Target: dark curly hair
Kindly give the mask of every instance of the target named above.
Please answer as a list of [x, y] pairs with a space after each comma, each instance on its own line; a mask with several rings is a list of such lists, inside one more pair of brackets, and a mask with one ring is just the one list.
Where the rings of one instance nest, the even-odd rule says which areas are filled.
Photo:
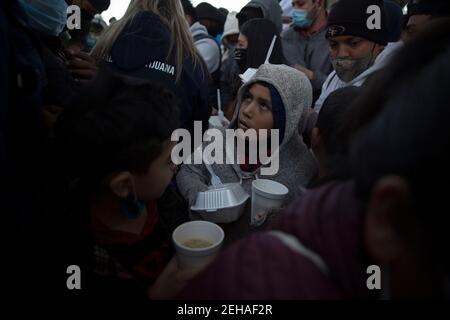
[[160, 155], [163, 149], [162, 143], [171, 137], [172, 132], [179, 127], [179, 112], [175, 96], [158, 84], [136, 79], [115, 75], [103, 69], [96, 81], [87, 87], [84, 91], [60, 117], [56, 126], [57, 141], [71, 175], [91, 184], [99, 183], [107, 174], [124, 170], [143, 174], [147, 171], [152, 161]]

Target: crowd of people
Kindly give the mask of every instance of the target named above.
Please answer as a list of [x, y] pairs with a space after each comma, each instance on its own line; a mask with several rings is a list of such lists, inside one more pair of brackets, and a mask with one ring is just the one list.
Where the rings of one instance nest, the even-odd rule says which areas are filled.
[[[7, 282], [9, 295], [28, 296], [31, 288], [42, 288], [49, 296], [154, 299], [368, 299], [449, 298], [450, 240], [446, 229], [450, 227], [449, 189], [450, 105], [450, 3], [446, 0], [282, 0], [251, 0], [237, 13], [204, 2], [195, 7], [190, 0], [131, 0], [124, 17], [105, 22], [100, 15], [110, 6], [110, 0], [5, 0], [0, 5], [0, 210], [5, 219]], [[181, 128], [195, 136], [195, 123], [201, 123], [204, 132], [210, 127], [210, 119], [223, 112], [225, 120], [219, 130], [279, 130], [279, 149], [270, 151], [279, 155], [279, 171], [268, 178], [290, 189], [280, 209], [269, 213], [263, 224], [251, 225], [250, 201], [237, 221], [221, 225], [226, 234], [223, 251], [205, 269], [181, 270], [176, 263], [171, 235], [180, 224], [202, 218], [190, 209], [200, 192], [207, 191], [212, 182], [211, 168], [223, 183], [240, 183], [247, 194], [265, 166], [261, 158], [250, 164], [248, 153], [235, 164], [174, 164], [172, 133]], [[75, 265], [82, 269], [81, 290], [67, 289], [67, 267]], [[374, 265], [382, 268], [382, 289], [369, 290], [367, 268]], [[79, 7], [81, 25], [72, 29], [67, 22], [69, 6]]]

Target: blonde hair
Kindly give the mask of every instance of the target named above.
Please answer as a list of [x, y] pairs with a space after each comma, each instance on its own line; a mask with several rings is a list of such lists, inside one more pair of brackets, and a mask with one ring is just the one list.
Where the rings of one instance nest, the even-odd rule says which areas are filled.
[[203, 62], [194, 44], [184, 13], [180, 0], [131, 0], [127, 10], [124, 16], [109, 27], [100, 38], [90, 54], [98, 60], [108, 60], [110, 52], [116, 40], [126, 27], [135, 17], [139, 12], [146, 11], [152, 12], [160, 17], [163, 23], [167, 25], [172, 35], [167, 60], [175, 53], [176, 77], [176, 82], [180, 81], [183, 64], [183, 58], [186, 54], [193, 60], [194, 64], [203, 67]]

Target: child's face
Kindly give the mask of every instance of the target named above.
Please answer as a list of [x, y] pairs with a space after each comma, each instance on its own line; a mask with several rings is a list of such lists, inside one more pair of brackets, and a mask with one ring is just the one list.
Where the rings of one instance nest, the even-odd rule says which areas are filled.
[[250, 129], [260, 130], [263, 129], [273, 129], [274, 121], [272, 111], [272, 104], [270, 90], [261, 84], [254, 84], [244, 96], [239, 113], [238, 124], [238, 128], [245, 130]]
[[237, 42], [237, 47], [243, 49], [247, 49], [248, 47], [248, 38], [244, 35], [242, 33], [240, 34], [239, 34]]
[[415, 37], [416, 34], [425, 28], [432, 18], [432, 16], [430, 15], [414, 15], [409, 18], [406, 29], [406, 31], [404, 34], [404, 39], [402, 40], [408, 41]]
[[171, 159], [171, 154], [172, 150], [176, 144], [176, 142], [167, 141], [163, 143], [163, 151], [157, 159], [153, 161], [146, 175], [134, 176], [137, 198], [141, 201], [149, 201], [161, 197], [176, 172], [176, 168]]

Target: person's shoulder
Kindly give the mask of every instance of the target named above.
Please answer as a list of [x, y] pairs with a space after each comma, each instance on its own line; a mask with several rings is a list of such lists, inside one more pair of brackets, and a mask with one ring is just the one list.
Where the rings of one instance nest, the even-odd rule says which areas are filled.
[[323, 44], [327, 46], [327, 47], [329, 46], [328, 41], [326, 37], [327, 29], [324, 27], [312, 35], [311, 39], [313, 39], [316, 43], [318, 42]]
[[375, 60], [375, 64], [378, 65], [383, 66], [387, 64], [392, 58], [404, 45], [405, 44], [401, 41], [397, 41], [399, 42], [388, 43], [388, 44], [379, 54]]
[[158, 15], [152, 12], [143, 10], [138, 12], [137, 12], [133, 19], [133, 21], [150, 21], [148, 20], [157, 21], [162, 21]]
[[[203, 299], [207, 298], [214, 299], [306, 299], [338, 297], [336, 288], [321, 270], [315, 266], [312, 261], [303, 255], [296, 252], [269, 232], [260, 232], [238, 241], [224, 251], [197, 280], [192, 282], [184, 292], [183, 298]], [[235, 270], [230, 273], [231, 269]]]
[[[338, 241], [341, 237], [337, 235], [334, 239], [328, 238], [327, 233], [332, 232], [336, 234], [347, 233], [348, 238], [354, 237], [359, 231], [353, 227], [361, 222], [362, 212], [362, 206], [355, 193], [355, 186], [353, 181], [347, 181], [335, 180], [314, 189], [306, 191], [301, 197], [294, 201], [273, 225], [273, 229], [284, 231], [296, 235], [309, 246], [313, 249], [338, 246], [334, 241]], [[323, 237], [319, 242], [316, 241]], [[348, 246], [341, 243], [342, 246]]]
[[202, 37], [195, 41], [196, 48], [201, 46], [206, 47], [213, 52], [221, 53], [220, 52], [220, 48], [216, 41], [211, 36], [207, 35], [203, 37]]
[[199, 86], [203, 83], [208, 83], [208, 71], [206, 65], [203, 64], [201, 60], [195, 61], [194, 58], [186, 54], [183, 59], [182, 80], [187, 81], [191, 81], [199, 85]]
[[303, 228], [302, 223], [298, 223], [299, 221], [306, 220], [312, 221], [310, 217], [314, 217], [313, 220], [326, 220], [329, 216], [334, 217], [337, 210], [339, 210], [341, 205], [344, 205], [347, 211], [356, 211], [359, 209], [354, 190], [354, 183], [351, 181], [334, 180], [324, 184], [315, 188], [307, 190], [304, 194], [292, 202], [283, 215], [277, 221], [273, 226], [274, 229], [280, 229], [292, 232], [296, 224]]
[[[220, 47], [216, 41], [212, 36], [208, 34], [206, 29], [203, 25], [198, 24], [197, 28], [192, 31], [193, 40], [196, 47], [207, 47], [209, 51], [216, 52], [220, 53]], [[193, 28], [195, 25], [194, 23]]]
[[173, 59], [169, 59], [169, 63], [166, 62], [168, 54], [170, 50], [170, 31], [155, 14], [143, 12], [137, 15], [127, 26], [121, 33], [114, 43], [111, 49], [111, 58], [115, 66], [127, 72], [134, 72], [137, 70], [145, 70], [148, 72], [162, 72], [168, 75], [174, 76], [172, 61], [173, 63]]
[[147, 11], [139, 11], [130, 22], [127, 27], [128, 31], [131, 29], [136, 31], [144, 35], [147, 34], [151, 30], [159, 30], [160, 33], [165, 33], [168, 37], [169, 42], [170, 40], [170, 30], [168, 26], [163, 22], [159, 16], [154, 13]]
[[298, 33], [293, 26], [291, 26], [281, 34], [281, 38], [285, 40], [290, 40], [294, 39], [298, 37]]
[[328, 76], [324, 83], [323, 82], [321, 93], [318, 99], [314, 105], [314, 112], [319, 113], [321, 109], [324, 102], [330, 93], [334, 91], [339, 88], [339, 83], [343, 83], [342, 82], [337, 75], [336, 71], [334, 69]]

